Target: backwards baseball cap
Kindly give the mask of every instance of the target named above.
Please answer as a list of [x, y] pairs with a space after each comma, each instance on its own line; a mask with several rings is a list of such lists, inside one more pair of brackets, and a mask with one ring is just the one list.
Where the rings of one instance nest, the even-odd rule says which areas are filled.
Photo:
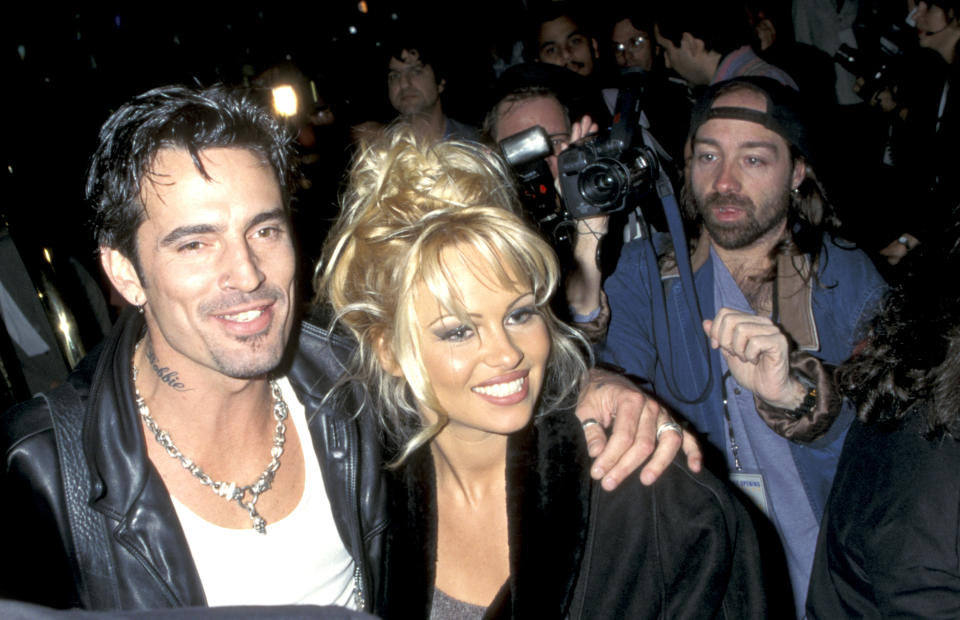
[[[747, 121], [759, 124], [781, 136], [806, 159], [810, 161], [810, 145], [798, 92], [771, 78], [755, 76], [743, 76], [711, 85], [694, 107], [691, 118], [688, 140], [692, 140], [701, 126], [712, 119], [730, 119]], [[721, 96], [730, 92], [744, 89], [751, 90], [763, 96], [766, 101], [766, 111], [760, 111], [752, 108], [727, 106], [715, 107], [714, 103]]]

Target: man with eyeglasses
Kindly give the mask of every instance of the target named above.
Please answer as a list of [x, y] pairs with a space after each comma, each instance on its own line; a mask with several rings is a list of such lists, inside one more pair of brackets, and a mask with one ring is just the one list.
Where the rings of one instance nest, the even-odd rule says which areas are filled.
[[[584, 115], [571, 91], [579, 80], [565, 80], [566, 71], [533, 63], [512, 68], [501, 77], [495, 103], [487, 114], [483, 126], [483, 133], [492, 141], [498, 143], [504, 139], [536, 126], [542, 127], [550, 138], [554, 152], [545, 159], [554, 179], [558, 176], [557, 155], [578, 139], [597, 130], [597, 125], [589, 115]], [[589, 320], [580, 316], [580, 311], [585, 308], [591, 311], [601, 304], [601, 274], [596, 261], [598, 244], [607, 231], [607, 216], [597, 216], [578, 220], [573, 245], [573, 266], [567, 274], [564, 289], [571, 319]], [[568, 100], [576, 111], [571, 115]]]
[[607, 18], [611, 54], [619, 68], [619, 76], [610, 84], [616, 88], [606, 88], [603, 92], [604, 98], [610, 108], [614, 108], [620, 89], [627, 88], [641, 96], [644, 126], [650, 130], [669, 154], [678, 162], [681, 158], [692, 101], [688, 94], [686, 85], [676, 78], [671, 80], [665, 69], [654, 39], [653, 9], [649, 7], [638, 7], [631, 3], [624, 3], [612, 9]]
[[625, 16], [614, 23], [611, 35], [611, 42], [616, 62], [621, 69], [632, 68], [649, 72], [653, 69], [655, 52], [653, 43], [652, 28], [648, 27], [632, 16]]

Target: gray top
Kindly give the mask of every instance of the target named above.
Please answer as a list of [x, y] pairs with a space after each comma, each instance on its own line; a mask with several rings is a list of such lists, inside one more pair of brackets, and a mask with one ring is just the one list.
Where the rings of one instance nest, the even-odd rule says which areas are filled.
[[437, 588], [434, 588], [430, 619], [433, 620], [481, 620], [487, 608], [483, 606], [470, 604], [451, 597]]

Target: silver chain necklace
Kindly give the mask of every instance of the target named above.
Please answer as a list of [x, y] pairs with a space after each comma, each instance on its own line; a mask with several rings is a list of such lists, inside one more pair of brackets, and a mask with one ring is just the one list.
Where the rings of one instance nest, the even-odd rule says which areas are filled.
[[[285, 421], [288, 416], [288, 408], [284, 400], [279, 386], [275, 380], [269, 380], [274, 402], [273, 413], [277, 422], [271, 452], [271, 461], [254, 483], [239, 487], [235, 482], [215, 481], [177, 448], [168, 432], [160, 428], [150, 414], [149, 408], [142, 397], [136, 384], [139, 371], [135, 363], [131, 364], [137, 408], [140, 416], [159, 444], [203, 485], [210, 487], [213, 492], [228, 501], [236, 501], [250, 516], [255, 530], [261, 534], [266, 534], [266, 522], [257, 511], [256, 504], [261, 494], [270, 488], [276, 472], [279, 467], [285, 441]], [[251, 500], [243, 501], [248, 492]], [[140, 347], [138, 342], [134, 351]]]

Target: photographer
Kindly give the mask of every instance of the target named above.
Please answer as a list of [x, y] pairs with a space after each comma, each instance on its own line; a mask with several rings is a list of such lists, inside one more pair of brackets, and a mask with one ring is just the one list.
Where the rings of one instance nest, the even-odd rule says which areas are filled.
[[[499, 144], [520, 179], [522, 202], [558, 251], [566, 276], [564, 286], [565, 304], [556, 309], [580, 328], [592, 342], [603, 339], [609, 319], [609, 311], [601, 287], [603, 278], [611, 273], [616, 264], [623, 243], [643, 235], [647, 217], [655, 227], [663, 229], [661, 211], [647, 174], [640, 170], [631, 170], [642, 155], [651, 162], [650, 169], [658, 169], [669, 157], [646, 157], [640, 147], [640, 96], [628, 89], [621, 89], [621, 102], [631, 101], [630, 110], [618, 110], [617, 121], [611, 131], [595, 137], [599, 129], [577, 86], [570, 73], [542, 64], [516, 66], [503, 75], [495, 101], [484, 123], [484, 134]], [[531, 152], [526, 145], [529, 138], [538, 143], [528, 130], [537, 127], [543, 130], [543, 138], [549, 141], [542, 152]], [[582, 185], [590, 186], [605, 205], [598, 208], [584, 193]], [[604, 160], [591, 168], [595, 173], [579, 174], [598, 158]], [[568, 151], [569, 147], [587, 136], [588, 147], [580, 144]], [[609, 165], [622, 175], [607, 175]], [[607, 235], [608, 230], [623, 231], [613, 235]]]
[[[484, 123], [484, 133], [497, 142], [536, 126], [544, 128], [551, 143], [552, 153], [544, 158], [554, 183], [557, 178], [557, 155], [583, 136], [597, 131], [597, 126], [587, 114], [575, 123], [571, 123], [569, 111], [554, 91], [545, 86], [526, 86], [516, 88], [505, 94], [491, 109]], [[607, 216], [597, 216], [577, 221], [572, 243], [572, 263], [569, 267], [565, 284], [566, 298], [571, 317], [577, 323], [589, 323], [593, 321], [605, 329], [608, 318], [605, 302], [601, 300], [601, 274], [596, 258], [600, 241], [607, 231]], [[555, 201], [560, 199], [551, 191], [545, 199]]]
[[[876, 197], [883, 210], [879, 213], [874, 209], [862, 217], [865, 230], [857, 232], [872, 239], [872, 243], [889, 264], [895, 265], [921, 241], [948, 225], [950, 208], [960, 199], [960, 187], [955, 172], [960, 161], [955, 145], [960, 136], [957, 124], [960, 119], [960, 98], [954, 91], [960, 83], [957, 79], [957, 46], [960, 41], [960, 0], [933, 0], [918, 2], [911, 16], [916, 26], [918, 49], [906, 55], [888, 80], [891, 85], [877, 84], [875, 80], [858, 79], [857, 89], [862, 97], [883, 115], [887, 138], [883, 153], [883, 174], [877, 176], [887, 181], [878, 186]], [[912, 207], [905, 216], [904, 204]]]

